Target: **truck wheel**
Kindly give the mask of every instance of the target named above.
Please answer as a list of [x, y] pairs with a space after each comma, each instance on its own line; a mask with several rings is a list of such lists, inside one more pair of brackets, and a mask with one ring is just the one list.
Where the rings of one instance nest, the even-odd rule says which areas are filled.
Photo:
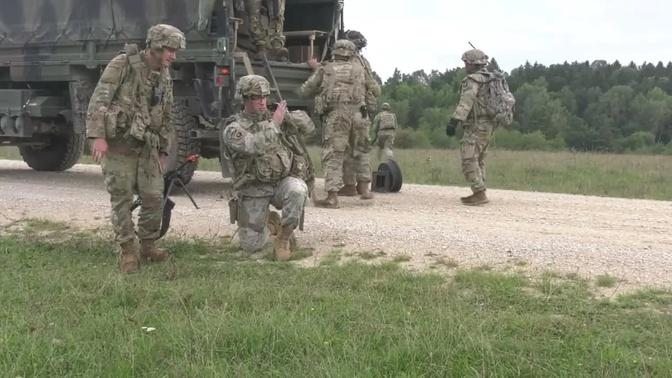
[[56, 135], [51, 137], [51, 142], [46, 146], [37, 147], [31, 146], [19, 146], [20, 153], [24, 161], [33, 169], [37, 171], [63, 171], [68, 169], [77, 163], [83, 152], [86, 140], [85, 134], [81, 133], [69, 133], [65, 135]]
[[[200, 142], [190, 139], [189, 132], [197, 127], [197, 122], [194, 116], [190, 114], [186, 106], [180, 101], [175, 101], [172, 112], [173, 122], [173, 127], [175, 131], [175, 139], [170, 144], [170, 148], [168, 160], [168, 171], [173, 170], [180, 166], [186, 160], [189, 155], [200, 153]], [[190, 182], [198, 164], [189, 164], [183, 171], [181, 178], [185, 184]]]

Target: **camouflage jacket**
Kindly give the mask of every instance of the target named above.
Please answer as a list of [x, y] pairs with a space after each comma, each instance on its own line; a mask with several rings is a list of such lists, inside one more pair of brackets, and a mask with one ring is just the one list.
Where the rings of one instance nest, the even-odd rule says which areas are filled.
[[304, 97], [315, 96], [315, 113], [323, 114], [341, 105], [367, 106], [367, 93], [379, 93], [380, 87], [373, 77], [366, 73], [366, 69], [362, 63], [356, 56], [346, 61], [337, 60], [321, 65], [301, 87], [300, 92]]
[[132, 148], [151, 143], [162, 153], [166, 153], [174, 132], [172, 124], [173, 86], [168, 67], [159, 72], [151, 70], [142, 59], [143, 52], [135, 53], [136, 63], [131, 64], [129, 55], [121, 54], [110, 61], [100, 78], [89, 103], [86, 125], [88, 138], [101, 138], [130, 144]]
[[472, 120], [487, 117], [485, 110], [485, 85], [489, 80], [491, 73], [485, 69], [483, 69], [468, 75], [462, 80], [460, 95], [460, 100], [453, 114], [452, 118], [465, 122], [472, 123]]
[[389, 133], [393, 134], [397, 127], [397, 122], [396, 115], [392, 112], [386, 110], [381, 112], [376, 115], [373, 121], [373, 130], [374, 136], [379, 134]]
[[308, 172], [308, 160], [302, 156], [299, 151], [295, 151], [289, 146], [288, 137], [283, 130], [291, 130], [299, 134], [307, 135], [314, 131], [314, 125], [306, 114], [300, 121], [294, 112], [289, 112], [286, 117], [286, 123], [281, 129], [272, 121], [270, 111], [257, 115], [252, 115], [242, 112], [226, 120], [226, 125], [223, 130], [222, 139], [226, 155], [232, 161], [234, 174], [233, 183], [235, 191], [248, 188], [272, 187], [285, 177], [292, 176], [306, 180]]
[[369, 112], [374, 114], [377, 109], [377, 101], [380, 96], [382, 92], [381, 87], [375, 79], [373, 75], [373, 71], [369, 62], [361, 53], [357, 53], [355, 56], [359, 59], [365, 70], [367, 77], [367, 81], [369, 81], [373, 84], [367, 89], [366, 98], [366, 102]]

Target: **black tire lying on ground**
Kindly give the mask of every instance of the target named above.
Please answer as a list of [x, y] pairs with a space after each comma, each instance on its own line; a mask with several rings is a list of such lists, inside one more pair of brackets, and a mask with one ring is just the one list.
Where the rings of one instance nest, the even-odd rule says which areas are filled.
[[377, 171], [373, 176], [372, 190], [376, 192], [387, 193], [395, 193], [400, 191], [403, 183], [403, 178], [401, 170], [399, 166], [395, 161], [390, 159], [380, 164]]

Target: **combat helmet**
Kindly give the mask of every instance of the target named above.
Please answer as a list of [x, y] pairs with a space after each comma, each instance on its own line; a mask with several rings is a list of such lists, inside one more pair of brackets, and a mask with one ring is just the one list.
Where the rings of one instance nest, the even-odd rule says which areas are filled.
[[468, 64], [477, 65], [486, 65], [488, 62], [488, 56], [482, 51], [478, 49], [473, 49], [465, 52], [462, 56], [462, 61]]
[[357, 49], [360, 50], [367, 46], [367, 40], [361, 32], [354, 30], [349, 30], [345, 32], [345, 38], [350, 41], [354, 43]]
[[356, 51], [356, 47], [354, 43], [346, 39], [340, 39], [335, 42], [333, 51], [333, 55], [335, 56], [350, 57], [354, 55]]
[[153, 26], [148, 30], [146, 42], [147, 47], [158, 49], [166, 47], [177, 50], [186, 48], [186, 39], [184, 33], [177, 28], [173, 26], [165, 24], [158, 24]]
[[270, 95], [270, 84], [266, 78], [262, 76], [258, 75], [247, 75], [240, 78], [237, 84], [236, 91], [236, 97], [240, 99], [253, 96], [263, 96], [265, 97]]
[[381, 109], [384, 110], [389, 111], [391, 108], [390, 104], [386, 102], [381, 105]]

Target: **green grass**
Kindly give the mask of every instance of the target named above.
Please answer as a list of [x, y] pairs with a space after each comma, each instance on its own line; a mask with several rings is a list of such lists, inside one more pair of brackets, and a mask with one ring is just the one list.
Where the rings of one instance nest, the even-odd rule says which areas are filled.
[[[492, 150], [487, 158], [488, 170], [488, 186], [492, 188], [634, 198], [668, 200], [672, 199], [672, 156], [662, 155], [607, 154]], [[455, 150], [395, 150], [395, 156], [403, 171], [404, 183], [467, 186], [460, 170], [459, 152]], [[219, 162], [215, 159], [202, 159], [198, 169], [220, 171]], [[21, 159], [15, 148], [0, 147], [0, 158]], [[310, 147], [311, 154], [318, 167], [318, 176], [322, 177], [318, 147]], [[374, 148], [372, 165], [377, 168]], [[90, 163], [89, 157], [84, 157], [81, 162]]]
[[615, 287], [618, 282], [616, 278], [610, 275], [606, 274], [602, 275], [600, 275], [596, 277], [596, 284], [598, 287], [609, 288]]
[[[597, 300], [590, 292], [590, 283], [549, 274], [537, 279], [495, 272], [458, 270], [453, 278], [432, 274], [413, 274], [394, 264], [333, 264], [312, 268], [301, 268], [288, 264], [243, 259], [225, 240], [170, 240], [163, 244], [175, 251], [175, 263], [144, 267], [141, 273], [128, 276], [117, 274], [112, 244], [92, 234], [81, 233], [44, 222], [32, 222], [0, 235], [0, 304], [0, 371], [6, 376], [344, 376], [603, 376], [607, 377], [666, 376], [672, 369], [672, 293], [661, 291], [645, 291], [611, 300]], [[157, 328], [149, 333], [143, 327]]]

